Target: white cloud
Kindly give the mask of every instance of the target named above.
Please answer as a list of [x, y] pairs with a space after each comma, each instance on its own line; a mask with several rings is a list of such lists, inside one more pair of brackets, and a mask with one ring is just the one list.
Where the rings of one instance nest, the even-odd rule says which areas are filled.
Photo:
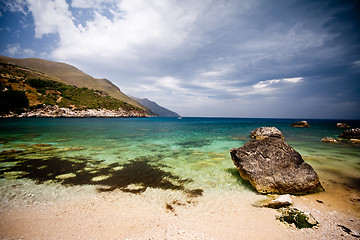
[[71, 13], [69, 12], [67, 4], [65, 0], [28, 0], [29, 6], [29, 10], [31, 11], [34, 18], [35, 26], [35, 37], [40, 38], [44, 35], [48, 34], [52, 34], [59, 33], [61, 39], [72, 36], [68, 33], [75, 34], [75, 27], [72, 21]]
[[27, 6], [26, 0], [1, 0], [0, 3], [1, 3], [0, 6], [3, 5], [4, 5], [5, 9], [11, 12], [21, 12], [26, 15], [27, 13], [26, 8], [26, 4]]
[[281, 80], [277, 79], [272, 79], [274, 80], [269, 80], [261, 81], [257, 83], [254, 85], [252, 86], [255, 88], [264, 88], [269, 87], [269, 86], [274, 84], [277, 83], [281, 82]]
[[295, 78], [290, 78], [276, 79], [261, 81], [253, 85], [253, 88], [258, 88], [256, 89], [263, 88], [267, 88], [276, 86], [279, 83], [297, 83], [299, 82], [304, 78], [300, 77], [293, 77]]
[[7, 48], [6, 52], [11, 56], [13, 56], [19, 53], [20, 51], [20, 45], [18, 44], [14, 44], [12, 45], [8, 45]]
[[115, 0], [73, 0], [71, 4], [72, 7], [81, 8], [91, 8], [102, 9], [106, 6], [104, 5], [115, 5], [117, 1]]
[[282, 79], [284, 82], [297, 83], [303, 80], [303, 77], [295, 77], [293, 78], [286, 78]]
[[28, 48], [23, 49], [20, 45], [21, 44], [9, 44], [8, 46], [7, 44], [7, 49], [5, 51], [9, 56], [16, 57], [17, 55], [27, 57], [33, 57], [35, 53], [32, 49], [28, 49]]
[[[191, 29], [191, 23], [196, 20], [197, 12], [191, 9], [186, 9], [177, 1], [168, 1], [162, 0], [156, 1], [124, 0], [117, 3], [117, 8], [111, 9], [114, 15], [113, 19], [109, 19], [99, 11], [94, 11], [93, 19], [88, 20], [86, 24], [75, 26], [73, 16], [65, 0], [29, 0], [29, 7], [33, 14], [36, 27], [36, 37], [41, 38], [44, 34], [58, 33], [60, 37], [59, 47], [52, 53], [53, 57], [60, 60], [64, 60], [88, 57], [97, 58], [102, 58], [110, 61], [124, 59], [135, 61], [141, 59], [152, 59], [169, 55], [169, 51], [179, 46], [190, 36]], [[105, 1], [78, 1], [73, 1], [72, 6], [84, 8], [93, 7], [99, 8], [103, 5]], [[116, 1], [108, 1], [114, 4]]]

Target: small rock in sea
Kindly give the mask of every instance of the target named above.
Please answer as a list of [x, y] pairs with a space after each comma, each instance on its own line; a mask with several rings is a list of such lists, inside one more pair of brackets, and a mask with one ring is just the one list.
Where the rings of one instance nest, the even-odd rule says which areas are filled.
[[322, 142], [337, 143], [339, 142], [335, 139], [330, 137], [325, 137], [320, 141]]
[[344, 123], [338, 123], [335, 125], [339, 128], [350, 128], [350, 126], [348, 124]]
[[353, 129], [349, 129], [342, 131], [344, 132], [339, 135], [339, 136], [344, 138], [355, 139], [360, 139], [360, 128], [355, 128]]
[[296, 227], [300, 229], [303, 228], [311, 228], [316, 226], [319, 224], [317, 220], [309, 213], [295, 208], [288, 207], [284, 208], [280, 208], [278, 211], [282, 214], [276, 218], [282, 222], [285, 222], [289, 224], [295, 224]]
[[245, 180], [249, 180], [250, 184], [260, 193], [293, 194], [297, 195], [318, 192], [324, 190], [317, 174], [311, 166], [302, 159], [301, 155], [282, 139], [271, 137], [259, 140], [252, 139], [239, 148], [234, 148], [230, 150], [230, 153], [235, 166], [237, 167], [241, 177]]
[[263, 139], [267, 137], [275, 137], [279, 138], [284, 139], [284, 138], [280, 130], [275, 127], [261, 127], [256, 129], [252, 131], [251, 131], [250, 135], [252, 138], [259, 139]]
[[307, 121], [302, 121], [300, 122], [296, 122], [292, 124], [291, 123], [291, 127], [304, 127], [302, 128], [306, 127], [310, 127], [310, 126]]
[[350, 138], [349, 143], [354, 143], [359, 144], [360, 143], [360, 139], [351, 139]]
[[285, 194], [287, 195], [281, 195], [278, 197], [270, 201], [263, 204], [262, 205], [263, 207], [274, 208], [276, 209], [289, 206], [293, 203], [291, 198], [289, 194]]

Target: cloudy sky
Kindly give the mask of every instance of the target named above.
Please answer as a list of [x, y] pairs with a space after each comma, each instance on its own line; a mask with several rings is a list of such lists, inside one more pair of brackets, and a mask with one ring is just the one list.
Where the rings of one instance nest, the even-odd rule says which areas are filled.
[[360, 1], [342, 0], [190, 0], [0, 0], [0, 54], [12, 57], [36, 57], [68, 63], [95, 77], [109, 79], [126, 94], [142, 98], [148, 98], [184, 116], [263, 117], [310, 118], [360, 118]]

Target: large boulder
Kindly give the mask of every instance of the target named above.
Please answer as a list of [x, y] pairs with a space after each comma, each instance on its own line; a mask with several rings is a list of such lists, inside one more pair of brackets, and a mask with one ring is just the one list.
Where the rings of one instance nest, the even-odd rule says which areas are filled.
[[310, 126], [307, 121], [302, 121], [300, 122], [296, 122], [292, 124], [291, 123], [291, 127], [304, 127], [302, 128], [306, 127], [310, 127]]
[[252, 138], [259, 139], [263, 139], [267, 137], [277, 137], [283, 139], [285, 139], [284, 138], [280, 130], [275, 127], [261, 127], [256, 129], [252, 131], [251, 131], [250, 135]]
[[356, 128], [352, 129], [344, 130], [343, 133], [339, 135], [340, 137], [354, 139], [360, 139], [360, 128]]
[[251, 184], [258, 192], [262, 193], [293, 194], [297, 195], [318, 192], [324, 190], [320, 182], [317, 174], [312, 167], [303, 160], [300, 154], [296, 151], [288, 144], [280, 138], [269, 137], [259, 140], [252, 139], [239, 148], [234, 148], [230, 150], [231, 156], [234, 163], [238, 169], [241, 177], [245, 180], [249, 180]]

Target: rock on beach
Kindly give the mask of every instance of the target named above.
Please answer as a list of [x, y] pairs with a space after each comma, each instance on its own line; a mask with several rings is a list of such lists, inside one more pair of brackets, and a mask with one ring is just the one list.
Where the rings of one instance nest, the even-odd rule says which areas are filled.
[[239, 148], [234, 148], [230, 150], [231, 157], [241, 176], [244, 180], [248, 180], [251, 184], [258, 192], [263, 193], [290, 194], [300, 195], [322, 191], [324, 190], [317, 174], [311, 166], [302, 159], [301, 155], [288, 144], [280, 138], [269, 137], [260, 140], [254, 139], [249, 141]]

